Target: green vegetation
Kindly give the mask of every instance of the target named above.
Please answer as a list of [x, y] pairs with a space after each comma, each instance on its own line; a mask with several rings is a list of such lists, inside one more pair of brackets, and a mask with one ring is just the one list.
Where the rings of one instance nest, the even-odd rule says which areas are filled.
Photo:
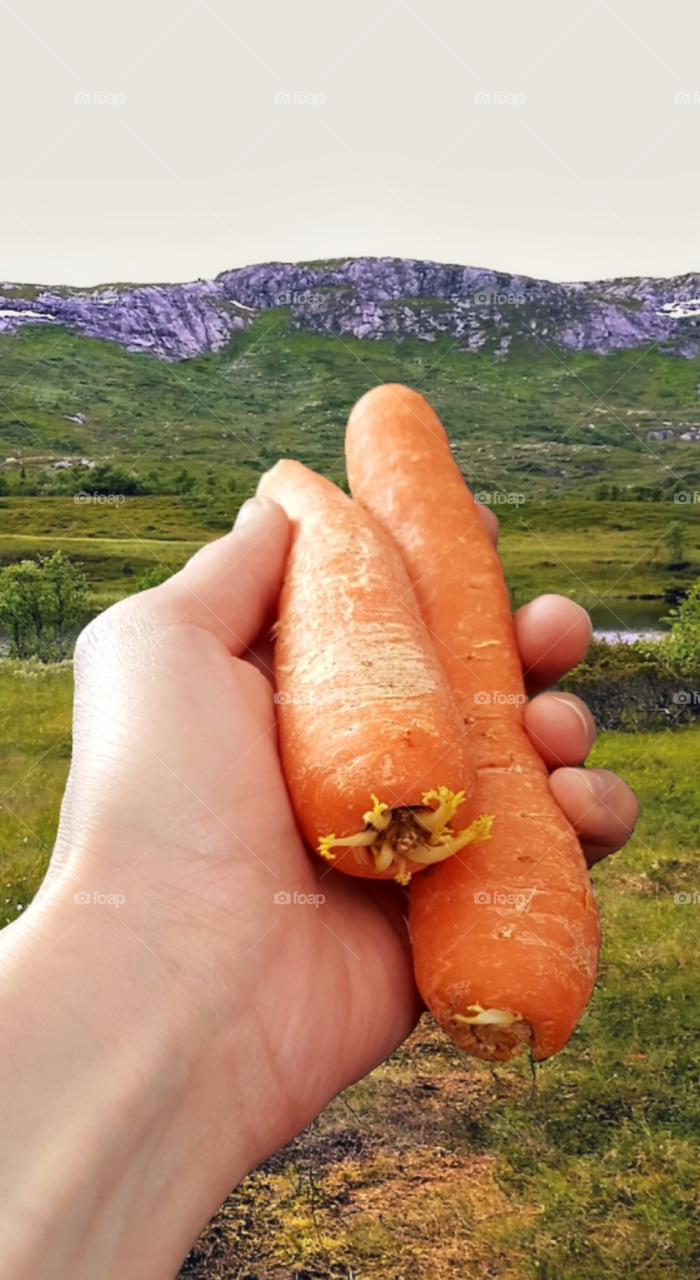
[[81, 572], [58, 551], [35, 560], [23, 560], [4, 569], [0, 576], [0, 625], [9, 634], [9, 652], [11, 656], [25, 658], [33, 656], [45, 661], [59, 661], [68, 655], [73, 631], [84, 618], [87, 604], [86, 580]]
[[245, 1181], [204, 1234], [181, 1275], [201, 1280], [236, 1276], [357, 1276], [369, 1280], [505, 1277], [509, 1280], [598, 1280], [604, 1275], [620, 1280], [686, 1280], [700, 1271], [700, 1216], [697, 1204], [700, 1048], [700, 880], [697, 872], [699, 788], [696, 767], [700, 731], [691, 728], [667, 736], [604, 734], [594, 750], [594, 764], [621, 771], [640, 794], [642, 818], [629, 848], [595, 870], [604, 934], [600, 979], [590, 1009], [566, 1051], [531, 1075], [528, 1063], [494, 1068], [463, 1057], [425, 1018], [409, 1043], [369, 1077], [345, 1092], [304, 1135]]
[[[587, 606], [647, 597], [671, 604], [681, 599], [700, 570], [699, 537], [695, 506], [672, 503], [674, 491], [700, 489], [700, 445], [679, 440], [683, 425], [698, 417], [699, 364], [655, 352], [600, 357], [589, 353], [558, 353], [526, 338], [514, 343], [506, 359], [458, 351], [451, 340], [373, 342], [296, 332], [284, 312], [269, 311], [221, 352], [174, 364], [55, 329], [28, 326], [16, 335], [0, 335], [0, 457], [17, 460], [0, 462], [0, 566], [49, 551], [56, 545], [87, 575], [95, 607], [102, 607], [133, 589], [133, 582], [157, 563], [176, 569], [200, 543], [229, 527], [241, 502], [254, 491], [260, 473], [280, 456], [293, 456], [345, 484], [342, 450], [346, 418], [353, 401], [375, 382], [398, 379], [421, 388], [444, 418], [457, 459], [475, 490], [498, 495], [521, 494], [522, 504], [494, 503], [506, 531], [506, 568], [516, 604], [545, 588], [565, 592]], [[675, 438], [649, 442], [647, 432], [672, 420]]]
[[3, 780], [0, 802], [0, 912], [0, 926], [7, 924], [30, 902], [44, 875], [55, 838], [61, 800], [69, 768], [71, 743], [72, 669], [69, 663], [45, 665], [36, 660], [25, 662], [6, 659], [0, 662], [0, 706], [3, 712], [3, 728], [0, 740], [0, 776]]
[[[461, 465], [475, 488], [553, 497], [571, 493], [613, 502], [630, 493], [651, 500], [700, 486], [700, 445], [680, 441], [684, 425], [698, 418], [699, 362], [673, 358], [658, 351], [626, 352], [604, 357], [584, 352], [563, 354], [527, 337], [515, 341], [506, 359], [494, 359], [491, 352], [462, 353], [447, 336], [434, 342], [375, 342], [294, 331], [285, 312], [268, 311], [221, 352], [174, 364], [127, 352], [115, 344], [75, 336], [52, 327], [28, 326], [16, 335], [0, 335], [0, 452], [24, 459], [25, 480], [14, 463], [3, 468], [4, 485], [13, 491], [94, 489], [94, 479], [112, 484], [111, 492], [176, 492], [205, 483], [207, 467], [212, 469], [214, 489], [244, 491], [275, 457], [290, 454], [338, 479], [343, 475], [342, 442], [348, 408], [369, 386], [382, 381], [406, 381], [424, 392], [444, 419]], [[68, 473], [46, 469], [61, 457], [88, 458], [104, 470], [96, 476], [78, 465]], [[647, 433], [666, 422], [674, 423], [674, 439], [648, 441]], [[85, 422], [65, 421], [80, 414]]]
[[[612, 627], [646, 605], [673, 618], [672, 632], [661, 644], [594, 648], [565, 684], [586, 698], [604, 725], [592, 762], [622, 772], [641, 795], [642, 819], [628, 850], [595, 870], [605, 932], [601, 976], [590, 1010], [566, 1051], [532, 1076], [527, 1062], [494, 1069], [463, 1057], [425, 1018], [406, 1047], [331, 1105], [308, 1131], [248, 1179], [206, 1230], [181, 1274], [197, 1280], [327, 1280], [437, 1280], [497, 1276], [504, 1280], [682, 1280], [700, 1274], [697, 1192], [698, 1081], [700, 1074], [700, 939], [698, 916], [699, 708], [673, 701], [678, 688], [700, 690], [700, 533], [695, 504], [674, 504], [674, 491], [700, 489], [700, 445], [679, 440], [684, 425], [698, 420], [699, 361], [684, 361], [656, 351], [606, 357], [553, 351], [523, 338], [502, 359], [456, 351], [451, 341], [379, 343], [296, 333], [282, 312], [268, 312], [223, 352], [173, 365], [54, 329], [28, 327], [16, 336], [0, 335], [0, 457], [0, 504], [0, 625], [13, 643], [13, 624], [1, 603], [22, 589], [24, 606], [36, 608], [41, 556], [74, 582], [73, 618], [87, 602], [92, 611], [165, 578], [205, 542], [227, 529], [263, 470], [281, 456], [295, 456], [343, 484], [342, 439], [353, 401], [376, 381], [406, 381], [425, 392], [445, 421], [456, 457], [475, 490], [523, 496], [522, 504], [497, 503], [505, 569], [515, 606], [542, 591], [561, 591], [588, 607], [609, 607]], [[70, 758], [71, 665], [0, 660], [0, 704], [5, 714], [0, 744], [0, 926], [17, 918], [39, 887], [53, 842]], [[647, 432], [671, 422], [675, 438], [648, 441]], [[49, 624], [41, 657], [61, 655]]]
[[[533, 500], [519, 507], [495, 504], [502, 526], [501, 551], [515, 606], [544, 590], [563, 592], [590, 609], [600, 602], [611, 606], [613, 619], [623, 617], [625, 601], [656, 600], [662, 613], [684, 596], [700, 572], [700, 523], [682, 508], [669, 508], [668, 504], [632, 502], [604, 505], [575, 498], [555, 501]], [[87, 575], [95, 607], [103, 607], [131, 591], [134, 579], [158, 563], [175, 570], [204, 542], [230, 529], [241, 501], [255, 490], [252, 483], [247, 493], [210, 503], [198, 498], [169, 496], [127, 497], [122, 505], [75, 504], [70, 497], [0, 498], [0, 566], [59, 548]], [[664, 538], [677, 510], [686, 523], [685, 561], [669, 567]]]
[[[622, 772], [641, 795], [642, 818], [629, 848], [595, 870], [605, 935], [601, 976], [590, 1010], [564, 1054], [537, 1069], [534, 1087], [527, 1062], [494, 1069], [461, 1056], [426, 1019], [400, 1052], [332, 1104], [306, 1133], [245, 1181], [204, 1234], [182, 1274], [202, 1280], [236, 1276], [361, 1276], [369, 1280], [438, 1280], [455, 1274], [470, 1280], [493, 1274], [516, 1280], [597, 1280], [605, 1273], [619, 1280], [684, 1280], [700, 1270], [697, 1194], [698, 1079], [700, 1074], [700, 963], [698, 837], [700, 728], [685, 728], [669, 734], [601, 734], [593, 763]], [[0, 664], [0, 702], [8, 714], [0, 751], [0, 766], [7, 791], [0, 810], [2, 922], [13, 920], [31, 899], [44, 873], [69, 762], [71, 686], [70, 666], [7, 661]]]
[[700, 651], [700, 580], [693, 585], [688, 595], [679, 608], [671, 611], [671, 630], [661, 649], [661, 655], [666, 663], [682, 677], [688, 676], [692, 679], [696, 675]]

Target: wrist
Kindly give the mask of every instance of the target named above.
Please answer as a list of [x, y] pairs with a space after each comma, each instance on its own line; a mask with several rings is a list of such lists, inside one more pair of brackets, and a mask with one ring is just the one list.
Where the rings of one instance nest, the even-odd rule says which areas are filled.
[[0, 1006], [4, 1035], [0, 1055], [0, 1202], [4, 1207], [3, 1248], [14, 1275], [46, 1280], [123, 1277], [158, 1280], [175, 1274], [192, 1241], [222, 1197], [257, 1159], [252, 1151], [227, 1149], [226, 1184], [221, 1194], [214, 1167], [210, 1190], [201, 1163], [207, 1124], [199, 1125], [201, 1040], [193, 1029], [192, 1008], [178, 998], [178, 977], [123, 920], [107, 919], [99, 907], [74, 903], [71, 887], [56, 887], [0, 938]]

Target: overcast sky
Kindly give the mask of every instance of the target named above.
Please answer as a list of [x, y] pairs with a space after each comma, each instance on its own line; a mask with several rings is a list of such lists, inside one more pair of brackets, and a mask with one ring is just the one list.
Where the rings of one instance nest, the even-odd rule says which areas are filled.
[[0, 175], [0, 280], [84, 285], [112, 281], [176, 281], [206, 277], [245, 263], [368, 255], [414, 257], [489, 267], [558, 280], [700, 272], [700, 66], [698, 59], [700, 8], [696, 0], [580, 0], [497, 0], [355, 0], [347, 6], [314, 0], [237, 5], [221, 0], [125, 0], [107, 6], [90, 0], [0, 0], [2, 135]]

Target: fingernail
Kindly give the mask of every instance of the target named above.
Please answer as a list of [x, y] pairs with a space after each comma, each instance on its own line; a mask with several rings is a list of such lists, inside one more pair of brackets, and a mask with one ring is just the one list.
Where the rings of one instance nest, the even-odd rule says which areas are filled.
[[234, 529], [240, 529], [260, 512], [264, 505], [261, 499], [253, 497], [244, 502], [238, 512], [234, 525]]
[[561, 693], [555, 693], [556, 700], [563, 704], [575, 713], [583, 728], [588, 739], [590, 731], [590, 726], [580, 706], [572, 699], [565, 694]]
[[585, 771], [583, 775], [590, 791], [596, 800], [602, 800], [610, 789], [612, 784], [608, 776], [591, 771]]

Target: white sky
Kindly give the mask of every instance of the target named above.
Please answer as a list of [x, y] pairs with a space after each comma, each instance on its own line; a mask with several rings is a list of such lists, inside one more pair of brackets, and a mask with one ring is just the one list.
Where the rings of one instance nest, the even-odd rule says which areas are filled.
[[[310, 0], [234, 5], [223, 0], [127, 0], [107, 6], [89, 0], [1, 0], [0, 9], [2, 144], [0, 167], [0, 281], [88, 284], [111, 281], [188, 280], [258, 261], [391, 255], [464, 263], [556, 279], [587, 279], [620, 275], [668, 275], [700, 270], [700, 66], [697, 59], [700, 15], [698, 0], [597, 0], [573, 4], [565, 0], [355, 0], [350, 6]], [[322, 106], [274, 104], [279, 91], [325, 95]], [[473, 103], [478, 91], [524, 96], [521, 106]], [[78, 91], [124, 97], [121, 106], [73, 103]], [[680, 91], [697, 97], [688, 106], [673, 103]]]

